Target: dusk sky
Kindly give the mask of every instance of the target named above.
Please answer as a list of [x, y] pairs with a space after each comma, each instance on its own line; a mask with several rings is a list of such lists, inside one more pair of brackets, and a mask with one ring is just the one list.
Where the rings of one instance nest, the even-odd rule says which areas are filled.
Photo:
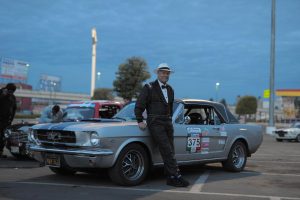
[[[148, 81], [155, 80], [156, 76], [153, 71], [159, 63], [166, 62], [176, 71], [171, 76], [169, 83], [174, 87], [176, 98], [199, 98], [203, 99], [216, 98], [215, 84], [219, 81], [218, 99], [225, 98], [228, 103], [234, 103], [237, 95], [246, 95], [263, 96], [263, 90], [269, 87], [270, 50], [271, 42], [271, 0], [126, 0], [76, 0], [20, 0], [16, 1], [8, 0], [0, 0], [0, 56], [28, 62], [30, 66], [28, 83], [37, 89], [40, 75], [45, 74], [62, 77], [62, 88], [63, 92], [84, 93], [89, 94], [90, 90], [91, 62], [91, 28], [96, 27], [98, 36], [97, 55], [97, 71], [101, 72], [100, 80], [97, 80], [97, 87], [113, 88], [112, 84], [119, 65], [124, 62], [130, 57], [137, 56], [144, 58], [148, 64], [152, 76]], [[276, 36], [275, 89], [300, 89], [300, 0], [276, 0]]]

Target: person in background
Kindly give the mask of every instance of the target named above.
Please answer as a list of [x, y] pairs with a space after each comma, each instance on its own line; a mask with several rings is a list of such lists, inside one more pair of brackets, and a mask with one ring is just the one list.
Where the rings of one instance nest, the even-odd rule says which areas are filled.
[[[164, 163], [165, 174], [167, 175], [167, 180], [166, 184], [171, 186], [178, 187], [187, 187], [190, 183], [184, 179], [180, 173], [175, 157], [173, 128], [172, 119], [173, 112], [174, 92], [171, 86], [167, 83], [169, 79], [170, 74], [172, 71], [167, 63], [162, 63], [157, 67], [156, 72], [157, 76], [157, 80], [145, 85], [142, 90], [136, 102], [135, 109], [135, 113], [139, 128], [144, 131], [148, 127], [150, 134], [155, 142], [158, 146], [160, 153]], [[143, 120], [143, 113], [146, 108], [147, 114], [147, 124]]]
[[54, 105], [52, 109], [52, 113], [51, 120], [52, 123], [56, 123], [61, 122], [63, 118], [63, 114], [60, 108], [60, 106], [56, 105]]
[[5, 139], [4, 132], [7, 127], [10, 126], [14, 118], [16, 110], [16, 98], [14, 94], [16, 90], [16, 85], [13, 83], [8, 83], [5, 87], [0, 89], [0, 158], [4, 158], [7, 156], [2, 154], [5, 146]]

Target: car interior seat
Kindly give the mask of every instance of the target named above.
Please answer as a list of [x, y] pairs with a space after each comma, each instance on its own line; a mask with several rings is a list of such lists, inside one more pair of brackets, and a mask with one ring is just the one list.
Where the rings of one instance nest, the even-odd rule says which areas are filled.
[[199, 113], [191, 113], [187, 115], [189, 116], [191, 120], [189, 124], [203, 124], [203, 119], [201, 114]]

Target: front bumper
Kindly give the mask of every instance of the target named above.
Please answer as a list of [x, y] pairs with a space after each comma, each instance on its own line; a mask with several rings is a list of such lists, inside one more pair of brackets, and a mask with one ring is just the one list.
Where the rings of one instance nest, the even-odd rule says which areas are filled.
[[284, 139], [289, 140], [287, 139], [293, 140], [297, 138], [297, 135], [291, 134], [290, 133], [282, 134], [275, 133], [276, 139]]
[[73, 149], [67, 148], [69, 149], [50, 147], [45, 147], [37, 145], [30, 145], [29, 147], [29, 151], [30, 151], [34, 159], [35, 159], [42, 163], [45, 163], [45, 158], [46, 154], [56, 154], [62, 157], [62, 158], [67, 165], [72, 168], [107, 168], [113, 166], [114, 155], [113, 151], [112, 151], [108, 149], [92, 148], [88, 149], [72, 148]]

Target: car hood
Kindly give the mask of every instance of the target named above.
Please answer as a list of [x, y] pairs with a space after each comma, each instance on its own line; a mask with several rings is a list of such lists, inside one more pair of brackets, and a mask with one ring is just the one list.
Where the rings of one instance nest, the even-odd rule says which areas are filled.
[[136, 126], [137, 124], [137, 122], [115, 121], [111, 122], [107, 122], [103, 123], [99, 122], [67, 122], [57, 123], [39, 124], [32, 127], [33, 129], [52, 130], [64, 130], [75, 131], [79, 131], [86, 130], [84, 131], [94, 130], [98, 130], [99, 128], [110, 127], [129, 126]]

